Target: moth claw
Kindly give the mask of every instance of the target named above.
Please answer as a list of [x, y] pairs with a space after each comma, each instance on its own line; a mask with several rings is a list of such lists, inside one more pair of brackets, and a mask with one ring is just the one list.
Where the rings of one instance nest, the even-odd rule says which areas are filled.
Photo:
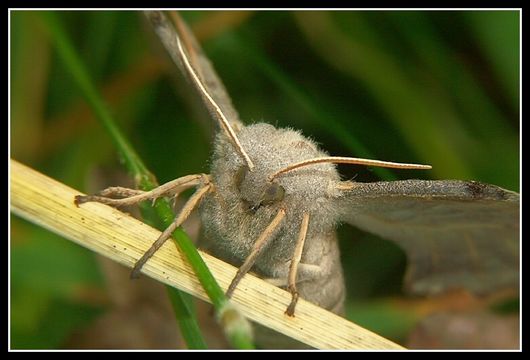
[[295, 317], [295, 309], [299, 296], [298, 292], [292, 294], [292, 298], [291, 302], [284, 313], [290, 317]]
[[130, 279], [139, 279], [140, 277], [141, 271], [140, 273], [139, 269], [134, 268], [131, 272], [130, 275]]
[[74, 199], [74, 205], [75, 203], [76, 207], [80, 207], [78, 206], [83, 203], [91, 201], [90, 200], [90, 196], [76, 195]]

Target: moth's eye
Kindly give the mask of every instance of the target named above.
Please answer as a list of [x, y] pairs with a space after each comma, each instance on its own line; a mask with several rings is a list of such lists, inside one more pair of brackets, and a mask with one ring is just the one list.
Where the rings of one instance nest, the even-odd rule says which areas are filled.
[[272, 183], [266, 188], [262, 197], [261, 204], [264, 205], [268, 205], [283, 200], [285, 194], [285, 190], [282, 186], [277, 183]]
[[246, 176], [248, 172], [248, 167], [246, 166], [241, 166], [237, 171], [235, 175], [235, 184], [238, 190], [241, 190], [241, 185]]

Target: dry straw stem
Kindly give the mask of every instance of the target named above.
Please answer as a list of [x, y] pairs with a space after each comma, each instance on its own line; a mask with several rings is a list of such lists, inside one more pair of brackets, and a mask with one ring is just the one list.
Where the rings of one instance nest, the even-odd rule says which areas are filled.
[[[160, 235], [159, 231], [118, 210], [100, 203], [83, 203], [79, 208], [74, 205], [74, 196], [81, 193], [11, 159], [10, 169], [11, 208], [14, 213], [45, 228], [126, 266], [132, 267], [137, 259], [148, 249], [152, 241]], [[247, 273], [234, 293], [233, 300], [243, 314], [250, 319], [319, 349], [403, 349], [402, 347], [382, 337], [301, 299], [296, 307], [296, 318], [283, 314], [291, 299], [291, 294]], [[143, 268], [144, 274], [161, 282], [185, 291], [203, 300], [208, 301], [207, 297], [190, 266], [183, 255], [173, 243], [167, 242]], [[227, 288], [236, 273], [236, 268], [207, 254], [200, 252], [203, 258], [223, 289]]]

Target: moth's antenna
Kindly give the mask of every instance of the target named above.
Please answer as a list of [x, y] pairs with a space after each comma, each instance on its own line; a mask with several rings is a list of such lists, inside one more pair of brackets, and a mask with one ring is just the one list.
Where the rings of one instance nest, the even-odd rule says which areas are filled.
[[184, 64], [190, 74], [193, 81], [199, 89], [202, 94], [207, 100], [210, 104], [218, 116], [221, 126], [228, 136], [236, 149], [246, 162], [248, 167], [251, 172], [254, 166], [251, 160], [248, 155], [243, 148], [238, 139], [234, 131], [220, 108], [214, 100], [210, 95], [204, 86], [193, 68], [189, 62], [188, 58], [183, 49], [180, 39], [177, 36], [177, 43], [178, 49], [180, 53]]
[[173, 59], [177, 64], [182, 63], [184, 70], [189, 76], [196, 87], [199, 91], [207, 106], [215, 115], [219, 122], [219, 124], [249, 168], [249, 171], [253, 169], [254, 165], [239, 141], [234, 131], [225, 115], [220, 107], [209, 92], [198, 75], [197, 72], [190, 63], [188, 55], [184, 49], [179, 34], [175, 31], [174, 27], [170, 25], [163, 13], [158, 11], [147, 11], [146, 14], [154, 27], [161, 40]]
[[430, 169], [433, 167], [429, 165], [412, 164], [391, 162], [376, 160], [358, 158], [344, 157], [322, 157], [320, 158], [315, 158], [295, 163], [277, 171], [268, 177], [270, 181], [271, 181], [278, 176], [285, 173], [298, 168], [320, 163], [332, 163], [355, 164], [390, 168], [407, 169]]

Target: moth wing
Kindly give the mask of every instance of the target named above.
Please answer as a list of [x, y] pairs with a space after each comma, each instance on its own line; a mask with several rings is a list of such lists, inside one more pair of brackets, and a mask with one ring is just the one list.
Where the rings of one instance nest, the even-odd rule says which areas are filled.
[[[227, 91], [212, 65], [202, 50], [201, 46], [185, 23], [176, 11], [170, 12], [171, 18], [170, 21], [162, 11], [147, 11], [146, 15], [166, 50], [180, 70], [187, 78], [191, 78], [191, 75], [183, 62], [182, 54], [178, 50], [176, 38], [180, 39], [187, 53], [187, 58], [196, 73], [201, 79], [203, 84], [214, 101], [219, 107], [230, 123], [230, 124], [236, 131], [242, 127], [238, 113], [234, 107]], [[214, 117], [210, 102], [206, 101], [203, 94], [199, 92], [206, 106]]]
[[496, 186], [471, 181], [436, 181], [407, 180], [403, 181], [364, 183], [347, 183], [352, 186], [344, 190], [340, 199], [340, 215], [342, 220], [364, 230], [395, 242], [405, 250], [408, 258], [408, 267], [405, 280], [405, 289], [416, 294], [435, 294], [451, 288], [465, 288], [477, 294], [485, 294], [504, 288], [517, 288], [519, 284], [519, 195]]

